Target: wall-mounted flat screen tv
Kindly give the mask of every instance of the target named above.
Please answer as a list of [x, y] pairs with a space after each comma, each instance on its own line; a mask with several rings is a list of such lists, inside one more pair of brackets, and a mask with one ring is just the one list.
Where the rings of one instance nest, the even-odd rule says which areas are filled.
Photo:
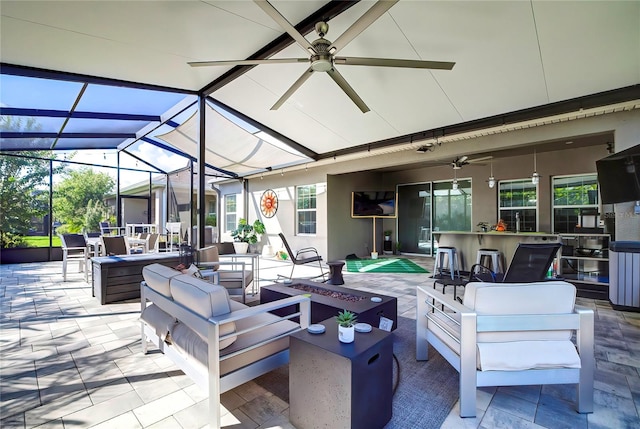
[[640, 201], [640, 144], [631, 148], [611, 155], [596, 162], [598, 181], [601, 198], [603, 204], [610, 204], [634, 201]]
[[395, 191], [358, 191], [352, 193], [351, 216], [355, 218], [358, 217], [382, 217], [395, 218], [397, 215], [397, 195]]

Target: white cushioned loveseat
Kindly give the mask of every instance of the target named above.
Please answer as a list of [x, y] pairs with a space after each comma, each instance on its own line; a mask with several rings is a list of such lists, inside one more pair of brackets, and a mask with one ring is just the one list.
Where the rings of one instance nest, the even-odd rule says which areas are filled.
[[581, 308], [575, 305], [576, 287], [562, 280], [527, 283], [495, 283], [471, 282], [466, 285], [462, 304], [448, 296], [427, 287], [417, 287], [416, 360], [427, 360], [430, 344], [460, 373], [460, 417], [472, 417], [476, 416], [476, 387], [485, 386], [535, 385], [552, 384], [577, 384], [577, 412], [588, 413], [593, 412], [594, 356], [594, 315], [591, 309]]
[[[308, 297], [297, 296], [251, 307], [230, 299], [227, 291], [224, 287], [159, 264], [151, 264], [143, 268], [144, 280], [141, 284], [142, 351], [146, 354], [149, 341], [153, 343], [199, 386], [209, 394], [210, 427], [220, 427], [220, 394], [289, 362], [289, 334], [308, 328], [310, 317], [310, 301]], [[269, 311], [299, 303], [300, 312], [284, 317], [273, 315]], [[299, 324], [289, 319], [299, 317]]]

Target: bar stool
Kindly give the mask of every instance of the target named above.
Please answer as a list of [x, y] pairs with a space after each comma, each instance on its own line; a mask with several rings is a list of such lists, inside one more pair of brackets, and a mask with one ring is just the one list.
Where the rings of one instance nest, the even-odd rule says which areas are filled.
[[[442, 277], [444, 268], [447, 268], [449, 269], [451, 279], [453, 279], [460, 276], [459, 267], [460, 263], [457, 252], [455, 247], [443, 246], [437, 249], [435, 257], [434, 270], [434, 276], [438, 275]], [[445, 259], [445, 255], [447, 258], [447, 263], [446, 267], [444, 266]]]
[[[477, 251], [477, 257], [476, 264], [482, 265], [487, 268], [491, 269], [495, 273], [501, 273], [505, 271], [503, 266], [501, 252], [496, 249], [492, 249], [482, 248]], [[477, 273], [478, 268], [476, 268]], [[485, 264], [485, 260], [487, 261]]]

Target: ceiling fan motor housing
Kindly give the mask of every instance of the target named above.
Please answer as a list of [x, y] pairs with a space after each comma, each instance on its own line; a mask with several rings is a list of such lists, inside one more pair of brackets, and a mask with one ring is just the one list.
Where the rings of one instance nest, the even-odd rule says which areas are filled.
[[333, 59], [332, 55], [328, 51], [331, 45], [331, 42], [321, 37], [313, 42], [312, 44], [317, 54], [311, 55], [310, 59], [311, 61], [311, 68], [315, 71], [325, 72], [331, 70], [333, 66]]

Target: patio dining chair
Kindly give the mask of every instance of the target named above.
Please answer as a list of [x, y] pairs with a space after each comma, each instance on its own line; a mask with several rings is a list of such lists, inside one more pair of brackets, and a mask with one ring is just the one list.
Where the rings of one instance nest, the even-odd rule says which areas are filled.
[[288, 253], [293, 264], [291, 273], [289, 279], [293, 277], [294, 268], [298, 265], [302, 265], [310, 263], [318, 262], [320, 268], [321, 274], [323, 281], [325, 280], [325, 276], [322, 267], [322, 258], [319, 254], [316, 248], [312, 247], [308, 247], [300, 249], [294, 253], [288, 243], [283, 233], [279, 233], [279, 236]]
[[89, 250], [84, 234], [62, 234], [60, 236], [63, 254], [63, 281], [67, 281], [67, 266], [69, 260], [77, 260], [79, 264], [79, 268], [78, 272], [84, 272], [85, 282], [88, 282], [88, 268]]
[[104, 250], [105, 255], [110, 256], [125, 255], [129, 254], [129, 250], [127, 242], [125, 236], [101, 236], [102, 246]]

